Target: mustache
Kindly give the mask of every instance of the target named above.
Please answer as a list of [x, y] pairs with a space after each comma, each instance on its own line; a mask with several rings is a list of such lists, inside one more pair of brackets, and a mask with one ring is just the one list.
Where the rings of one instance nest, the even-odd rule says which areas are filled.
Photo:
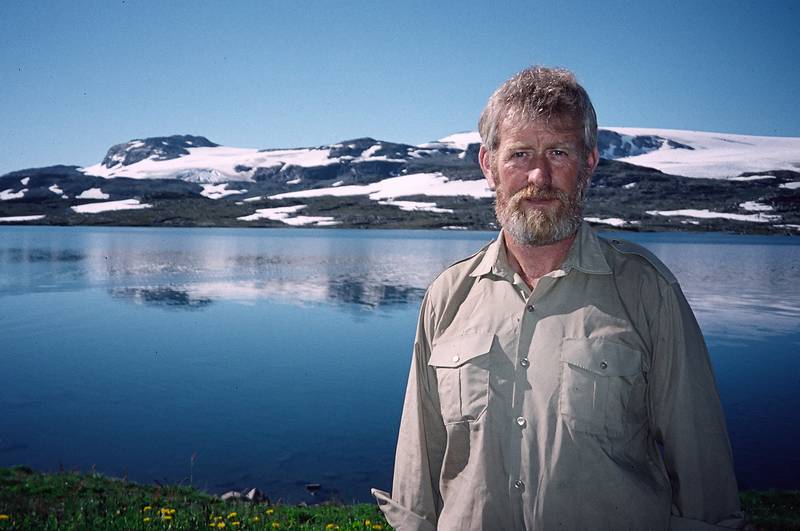
[[565, 192], [548, 187], [546, 188], [540, 187], [532, 184], [531, 183], [517, 192], [512, 196], [512, 200], [517, 201], [524, 200], [557, 200], [563, 202], [569, 201], [569, 195]]

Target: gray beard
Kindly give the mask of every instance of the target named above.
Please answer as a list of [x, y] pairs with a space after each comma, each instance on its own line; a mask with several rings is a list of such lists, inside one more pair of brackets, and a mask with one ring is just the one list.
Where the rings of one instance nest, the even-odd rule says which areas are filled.
[[[501, 197], [502, 190], [498, 190], [498, 197], [495, 207], [498, 221], [505, 231], [519, 244], [540, 246], [554, 243], [570, 237], [577, 232], [582, 222], [582, 214], [584, 202], [584, 187], [579, 187], [573, 198], [562, 192], [551, 190], [537, 190], [530, 186], [509, 197]], [[522, 200], [526, 195], [535, 197], [540, 196], [557, 199], [558, 203], [555, 208], [549, 208], [530, 210], [523, 209], [520, 204]]]
[[[531, 219], [535, 216], [527, 216], [523, 213], [515, 212], [505, 222], [501, 221], [501, 225], [508, 234], [519, 244], [537, 246], [548, 245], [568, 238], [577, 232], [582, 222], [582, 217], [579, 213], [576, 217], [572, 215], [544, 222]], [[542, 214], [535, 211], [535, 215]]]

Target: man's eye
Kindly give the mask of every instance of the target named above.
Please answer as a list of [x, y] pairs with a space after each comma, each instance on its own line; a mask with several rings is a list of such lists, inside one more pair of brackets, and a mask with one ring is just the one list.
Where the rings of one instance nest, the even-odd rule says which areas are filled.
[[563, 157], [567, 156], [567, 152], [562, 150], [555, 149], [550, 151], [551, 156], [556, 157]]
[[522, 151], [517, 151], [512, 153], [512, 158], [522, 158], [526, 156], [527, 154], [526, 152]]

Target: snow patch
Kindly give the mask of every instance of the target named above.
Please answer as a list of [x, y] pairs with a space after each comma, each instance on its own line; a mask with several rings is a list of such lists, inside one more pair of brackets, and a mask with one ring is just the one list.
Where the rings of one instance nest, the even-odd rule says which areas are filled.
[[60, 195], [64, 200], [70, 198], [66, 195], [65, 195], [63, 191], [57, 184], [54, 184], [47, 189], [56, 195]]
[[770, 175], [756, 175], [752, 176], [746, 176], [732, 177], [728, 180], [735, 181], [752, 181], [770, 179], [774, 179], [777, 177]]
[[228, 183], [224, 183], [222, 184], [203, 184], [202, 186], [203, 190], [199, 194], [214, 200], [222, 198], [231, 195], [247, 193], [247, 189], [239, 190], [226, 190]]
[[237, 218], [238, 220], [247, 221], [255, 221], [261, 219], [280, 221], [286, 224], [294, 226], [300, 226], [310, 224], [317, 226], [325, 226], [339, 224], [333, 217], [323, 216], [291, 216], [304, 208], [308, 205], [294, 205], [290, 206], [262, 209], [258, 209], [254, 214]]
[[363, 185], [351, 185], [298, 191], [278, 194], [270, 196], [271, 199], [298, 198], [328, 196], [340, 196], [369, 195], [371, 200], [388, 199], [412, 195], [445, 196], [469, 196], [477, 198], [486, 198], [494, 196], [494, 192], [489, 189], [484, 179], [465, 181], [451, 180], [440, 173], [419, 173], [384, 179], [375, 183]]
[[750, 211], [770, 211], [775, 209], [771, 206], [753, 201], [748, 201], [739, 204], [739, 207], [745, 210]]
[[389, 200], [385, 201], [378, 201], [378, 204], [383, 205], [397, 206], [401, 211], [423, 211], [437, 213], [454, 213], [452, 209], [441, 208], [437, 207], [435, 202], [423, 202], [401, 201], [396, 201]]
[[681, 209], [683, 210], [663, 211], [647, 211], [647, 214], [663, 216], [681, 216], [708, 219], [716, 218], [763, 223], [779, 220], [781, 216], [775, 215], [769, 215], [760, 213], [747, 215], [731, 213], [714, 212], [706, 209], [699, 210], [693, 209]]
[[591, 223], [605, 224], [617, 227], [621, 227], [629, 225], [635, 225], [640, 223], [637, 221], [631, 221], [631, 222], [618, 218], [605, 218], [589, 217], [585, 217], [584, 220]]
[[779, 185], [779, 188], [792, 190], [800, 188], [800, 182], [788, 182], [790, 183], [786, 183]]
[[0, 192], [0, 200], [11, 200], [16, 199], [23, 198], [28, 189], [23, 189], [18, 192], [15, 192], [11, 189], [7, 189]]
[[109, 199], [109, 194], [103, 193], [100, 188], [92, 188], [85, 190], [75, 197], [78, 199], [98, 199], [102, 200]]
[[[463, 132], [450, 135], [438, 140], [437, 143], [445, 144], [451, 147], [466, 150], [470, 144], [480, 144], [481, 142], [480, 134], [476, 131], [470, 132]], [[423, 144], [423, 146], [431, 146], [436, 144]]]
[[631, 189], [635, 187], [636, 187], [637, 183], [635, 182], [631, 182], [633, 183], [629, 183], [623, 186], [624, 189]]
[[5, 222], [12, 223], [16, 222], [33, 221], [39, 220], [45, 218], [45, 215], [31, 215], [27, 216], [18, 216], [4, 217], [0, 217], [0, 222]]
[[23, 186], [27, 186], [30, 180], [30, 177], [25, 177], [20, 180], [20, 182]]
[[298, 184], [303, 181], [302, 180], [301, 178], [297, 178], [290, 180], [286, 181], [286, 184], [291, 185]]
[[379, 143], [368, 148], [361, 153], [361, 157], [359, 158], [366, 159], [372, 157], [375, 153], [381, 149], [382, 145]]
[[692, 147], [692, 150], [672, 148], [665, 142], [660, 149], [643, 154], [617, 159], [624, 162], [658, 169], [666, 173], [691, 177], [724, 178], [734, 178], [748, 172], [761, 172], [773, 170], [796, 170], [795, 166], [800, 158], [800, 138], [788, 137], [773, 137], [679, 130], [642, 128], [604, 127], [621, 135], [650, 135], [657, 136]]
[[153, 207], [151, 204], [142, 204], [138, 199], [127, 199], [124, 200], [85, 204], [71, 207], [74, 212], [85, 214], [94, 214], [109, 211], [142, 209]]
[[[257, 149], [218, 146], [216, 147], [194, 147], [186, 149], [190, 154], [167, 160], [146, 159], [127, 166], [118, 165], [108, 168], [101, 163], [80, 169], [83, 173], [108, 178], [121, 176], [142, 179], [168, 178], [181, 173], [188, 178], [201, 178], [208, 182], [212, 179], [216, 182], [227, 180], [250, 180], [256, 168], [281, 166], [290, 164], [305, 167], [321, 166], [335, 164], [338, 160], [329, 158], [330, 148], [310, 148], [271, 150], [262, 151]], [[254, 168], [248, 172], [236, 172], [236, 166]]]

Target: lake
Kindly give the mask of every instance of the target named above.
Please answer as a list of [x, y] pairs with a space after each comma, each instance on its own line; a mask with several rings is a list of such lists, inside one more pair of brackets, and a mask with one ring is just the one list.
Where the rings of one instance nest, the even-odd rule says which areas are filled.
[[[215, 493], [256, 486], [272, 498], [295, 502], [335, 496], [345, 501], [370, 501], [369, 487], [389, 488], [398, 426], [418, 308], [427, 285], [445, 266], [478, 250], [495, 235], [486, 232], [277, 229], [205, 229], [49, 227], [0, 227], [0, 466], [24, 464], [39, 470], [89, 469], [142, 482], [185, 482]], [[657, 254], [678, 277], [706, 336], [727, 418], [741, 488], [800, 488], [800, 264], [800, 241], [797, 237], [655, 233], [614, 235], [641, 243]], [[323, 489], [313, 498], [304, 487], [319, 482]]]

